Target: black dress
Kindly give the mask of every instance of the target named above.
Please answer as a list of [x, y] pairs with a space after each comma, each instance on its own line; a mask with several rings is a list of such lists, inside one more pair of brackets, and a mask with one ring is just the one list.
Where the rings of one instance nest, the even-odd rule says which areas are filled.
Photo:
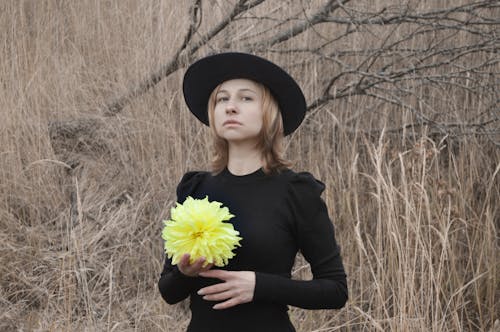
[[[347, 283], [340, 252], [335, 239], [334, 228], [330, 220], [324, 201], [320, 197], [325, 186], [308, 173], [296, 173], [290, 170], [267, 176], [262, 170], [243, 176], [234, 176], [227, 169], [214, 176], [206, 172], [186, 172], [177, 189], [178, 202], [183, 202], [187, 196], [200, 199], [208, 196], [209, 201], [220, 201], [235, 215], [230, 221], [243, 239], [235, 251], [235, 255], [223, 269], [238, 271], [256, 271], [256, 281], [253, 302], [221, 310], [211, 309], [216, 302], [203, 300], [196, 292], [201, 288], [221, 281], [220, 280], [185, 276], [167, 258], [159, 282], [159, 287], [162, 297], [170, 304], [176, 303], [190, 296], [190, 305], [192, 316], [188, 331], [295, 331], [288, 317], [288, 305], [309, 309], [333, 309], [343, 307], [347, 300]], [[299, 249], [311, 266], [314, 279], [306, 281], [290, 279], [295, 258]]]

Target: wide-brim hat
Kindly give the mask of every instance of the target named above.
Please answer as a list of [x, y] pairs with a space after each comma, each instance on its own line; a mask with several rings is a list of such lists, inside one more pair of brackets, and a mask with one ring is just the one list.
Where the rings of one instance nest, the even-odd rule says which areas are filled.
[[184, 76], [183, 85], [184, 98], [189, 109], [202, 123], [209, 126], [208, 111], [208, 101], [211, 93], [219, 84], [232, 79], [249, 79], [263, 84], [268, 88], [277, 102], [280, 109], [283, 121], [285, 135], [292, 133], [300, 124], [304, 118], [306, 110], [306, 104], [304, 94], [295, 80], [285, 71], [277, 65], [261, 57], [245, 53], [229, 52], [231, 53], [221, 53], [205, 57], [193, 63], [187, 70]]

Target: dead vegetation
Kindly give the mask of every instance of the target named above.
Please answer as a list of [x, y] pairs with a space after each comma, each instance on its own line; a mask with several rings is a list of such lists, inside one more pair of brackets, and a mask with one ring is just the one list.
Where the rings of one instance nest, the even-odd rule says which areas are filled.
[[[192, 60], [206, 54], [226, 50], [248, 51], [265, 56], [286, 67], [298, 79], [307, 96], [309, 112], [302, 128], [287, 141], [288, 156], [296, 160], [295, 170], [308, 169], [327, 184], [325, 195], [337, 231], [349, 277], [350, 303], [340, 311], [306, 311], [292, 308], [292, 317], [299, 331], [496, 331], [498, 327], [499, 298], [500, 142], [500, 63], [499, 49], [500, 5], [494, 1], [460, 2], [309, 1], [219, 0], [71, 2], [3, 1], [0, 5], [0, 110], [2, 117], [0, 140], [0, 276], [0, 329], [10, 331], [108, 330], [179, 331], [186, 327], [189, 314], [186, 303], [171, 307], [161, 301], [155, 285], [163, 262], [160, 229], [175, 199], [175, 186], [184, 171], [206, 168], [208, 132], [195, 121], [184, 106], [180, 84], [184, 69]], [[309, 277], [308, 266], [298, 258], [294, 277]]]

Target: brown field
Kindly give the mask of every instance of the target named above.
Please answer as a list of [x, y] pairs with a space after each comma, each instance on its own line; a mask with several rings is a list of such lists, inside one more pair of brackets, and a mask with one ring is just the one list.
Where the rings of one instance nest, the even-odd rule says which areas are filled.
[[[348, 274], [350, 297], [347, 306], [339, 311], [291, 309], [291, 317], [299, 331], [500, 331], [500, 110], [500, 6], [436, 14], [453, 18], [446, 27], [417, 24], [415, 20], [431, 20], [431, 15], [370, 26], [360, 21], [347, 26], [340, 21], [365, 12], [389, 14], [400, 12], [402, 3], [395, 1], [353, 1], [331, 13], [332, 20], [314, 24], [314, 13], [329, 1], [265, 1], [241, 15], [208, 41], [202, 38], [231, 11], [236, 0], [202, 0], [201, 23], [186, 45], [198, 46], [159, 81], [131, 94], [152, 73], [157, 73], [178, 54], [190, 26], [189, 3], [171, 0], [56, 1], [2, 0], [0, 4], [0, 331], [183, 331], [189, 320], [188, 303], [170, 306], [162, 301], [156, 285], [163, 262], [161, 228], [175, 199], [175, 186], [184, 172], [209, 168], [209, 133], [189, 113], [182, 100], [181, 78], [188, 60], [219, 50], [249, 50], [270, 58], [287, 68], [302, 85], [312, 108], [300, 130], [287, 140], [287, 156], [295, 162], [294, 170], [308, 170], [328, 186], [323, 196], [329, 207]], [[468, 5], [467, 1], [408, 1], [409, 8], [416, 13]], [[272, 39], [309, 19], [312, 26], [282, 42]], [[298, 257], [294, 277], [307, 278], [311, 275], [306, 263]], [[468, 24], [458, 29], [449, 25], [469, 18]], [[320, 101], [329, 83], [327, 100]], [[376, 86], [362, 85], [379, 79]], [[391, 80], [383, 78], [392, 71]]]

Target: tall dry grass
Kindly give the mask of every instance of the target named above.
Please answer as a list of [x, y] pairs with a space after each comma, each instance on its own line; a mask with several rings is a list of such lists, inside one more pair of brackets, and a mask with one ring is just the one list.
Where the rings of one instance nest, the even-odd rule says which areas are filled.
[[[187, 303], [170, 306], [161, 301], [156, 285], [163, 259], [160, 229], [175, 199], [175, 185], [186, 170], [207, 168], [209, 157], [207, 149], [208, 132], [195, 121], [182, 102], [180, 83], [182, 71], [176, 72], [148, 92], [132, 100], [120, 114], [108, 118], [100, 111], [108, 101], [120, 96], [149, 73], [159, 68], [181, 43], [187, 25], [188, 4], [172, 1], [82, 1], [76, 2], [48, 1], [3, 1], [0, 5], [0, 131], [0, 276], [0, 329], [4, 331], [129, 331], [181, 331], [189, 321]], [[296, 161], [295, 170], [308, 169], [327, 184], [325, 196], [341, 247], [349, 279], [350, 301], [341, 311], [308, 311], [291, 308], [292, 319], [299, 331], [498, 331], [499, 291], [500, 150], [487, 138], [480, 135], [453, 136], [434, 132], [428, 127], [411, 127], [399, 132], [390, 129], [414, 122], [416, 115], [407, 109], [373, 102], [365, 96], [342, 99], [309, 115], [302, 128], [287, 141], [287, 154]], [[480, 95], [463, 96], [460, 91], [423, 90], [418, 92], [427, 109], [439, 110], [443, 117], [458, 118], [484, 111]], [[325, 69], [320, 61], [268, 53], [296, 74], [309, 99], [317, 94]], [[298, 12], [302, 3], [290, 1], [283, 8], [273, 3], [257, 10], [280, 16]], [[255, 27], [237, 24], [212, 43], [215, 48]], [[291, 41], [292, 46], [314, 45], [322, 31], [316, 30]], [[213, 21], [227, 13], [228, 2], [212, 1]], [[299, 257], [293, 277], [306, 278], [310, 275], [307, 264]], [[362, 33], [353, 35], [349, 46], [371, 43], [370, 36]], [[53, 135], [59, 121], [75, 126], [65, 135]], [[360, 4], [374, 9], [383, 5], [381, 1]], [[305, 61], [307, 73], [296, 66]], [[431, 6], [431, 2], [417, 2], [418, 6]], [[498, 75], [498, 65], [492, 69]]]

